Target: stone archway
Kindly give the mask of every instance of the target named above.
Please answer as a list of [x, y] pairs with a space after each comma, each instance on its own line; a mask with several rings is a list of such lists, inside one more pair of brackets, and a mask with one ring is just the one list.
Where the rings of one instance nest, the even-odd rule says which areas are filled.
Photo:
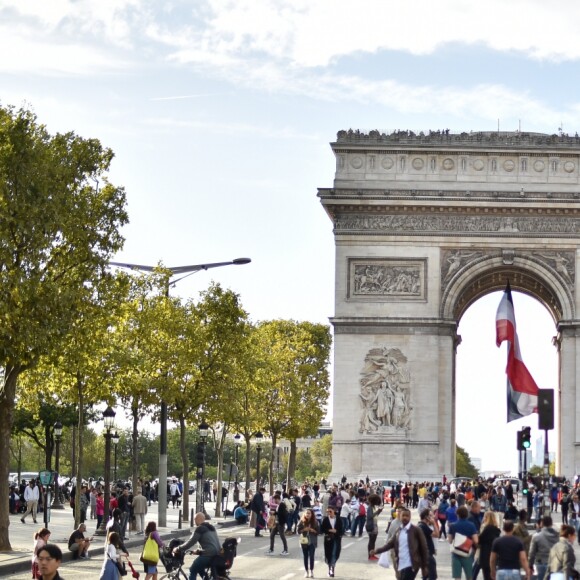
[[319, 190], [320, 200], [333, 222], [336, 247], [335, 344], [333, 476], [394, 477], [405, 479], [435, 478], [454, 472], [455, 428], [454, 414], [457, 323], [468, 306], [487, 292], [504, 289], [508, 277], [513, 289], [532, 295], [546, 305], [557, 325], [560, 360], [561, 448], [557, 453], [560, 472], [571, 477], [580, 467], [580, 404], [576, 392], [580, 354], [576, 267], [580, 254], [580, 139], [517, 133], [442, 134], [418, 135], [406, 132], [365, 134], [340, 131], [332, 147], [337, 163], [333, 188]]

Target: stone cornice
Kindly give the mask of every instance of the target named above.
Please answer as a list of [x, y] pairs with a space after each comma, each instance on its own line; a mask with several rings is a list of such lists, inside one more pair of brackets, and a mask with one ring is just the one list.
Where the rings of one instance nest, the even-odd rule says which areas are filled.
[[553, 191], [549, 189], [545, 191], [527, 191], [520, 186], [519, 190], [493, 190], [461, 189], [463, 190], [425, 189], [410, 188], [406, 189], [332, 188], [318, 188], [318, 196], [324, 204], [350, 200], [356, 202], [360, 200], [385, 202], [407, 200], [413, 203], [423, 201], [448, 203], [452, 201], [471, 202], [517, 203], [528, 204], [532, 203], [547, 204], [557, 204], [568, 203], [580, 206], [580, 191], [570, 192], [563, 192]]
[[389, 133], [373, 130], [367, 133], [351, 129], [347, 131], [343, 130], [338, 132], [336, 142], [332, 143], [333, 149], [344, 145], [354, 146], [377, 145], [389, 147], [407, 146], [425, 149], [440, 148], [447, 150], [454, 147], [485, 148], [492, 148], [503, 149], [507, 148], [524, 149], [548, 148], [553, 149], [580, 149], [580, 138], [577, 133], [573, 137], [565, 133], [549, 135], [541, 133], [515, 132], [470, 132], [454, 133], [447, 131], [430, 131], [415, 133], [411, 131], [394, 131]]
[[329, 319], [334, 328], [335, 334], [373, 334], [377, 333], [392, 334], [413, 334], [446, 336], [455, 337], [457, 329], [457, 322], [454, 320], [448, 320], [437, 318], [401, 318], [391, 317], [387, 318], [381, 317], [334, 317]]

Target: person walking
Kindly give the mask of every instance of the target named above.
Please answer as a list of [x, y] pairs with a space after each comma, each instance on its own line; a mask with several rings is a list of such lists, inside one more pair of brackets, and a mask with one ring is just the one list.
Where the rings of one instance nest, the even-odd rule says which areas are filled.
[[532, 537], [529, 552], [529, 566], [533, 569], [535, 565], [537, 580], [544, 580], [548, 566], [549, 559], [551, 548], [558, 543], [559, 537], [558, 532], [553, 527], [553, 521], [551, 516], [544, 516], [540, 522], [540, 530]]
[[105, 550], [103, 563], [101, 570], [100, 580], [119, 580], [120, 576], [119, 570], [117, 564], [122, 562], [121, 541], [120, 536], [115, 532], [109, 533], [108, 544]]
[[[147, 525], [144, 532], [146, 538], [146, 542], [150, 540], [155, 541], [159, 549], [162, 549], [164, 545], [163, 541], [162, 541], [156, 526], [156, 522], [150, 521]], [[145, 580], [157, 580], [158, 574], [157, 563], [149, 562], [144, 562]]]
[[263, 530], [265, 526], [265, 522], [264, 520], [263, 513], [265, 509], [264, 494], [266, 490], [264, 487], [260, 487], [258, 491], [253, 495], [250, 505], [250, 509], [255, 515], [255, 537], [262, 537], [261, 530]]
[[318, 535], [320, 532], [320, 527], [312, 509], [307, 509], [303, 514], [297, 527], [297, 532], [300, 538], [300, 543], [303, 555], [305, 572], [305, 578], [314, 578], [314, 571], [315, 552], [317, 547]]
[[524, 569], [527, 579], [531, 580], [531, 573], [523, 543], [520, 538], [513, 535], [514, 528], [514, 524], [513, 520], [504, 520], [503, 527], [504, 535], [495, 540], [492, 545], [492, 549], [490, 559], [490, 575], [493, 580], [521, 580], [520, 568]]
[[102, 523], [104, 516], [104, 500], [102, 492], [98, 491], [96, 495], [96, 507], [95, 507], [97, 522], [97, 529], [99, 529]]
[[399, 510], [399, 516], [401, 521], [401, 525], [395, 534], [386, 544], [379, 548], [371, 551], [371, 555], [379, 554], [394, 549], [394, 564], [396, 572], [397, 580], [414, 580], [420, 569], [423, 578], [429, 577], [429, 552], [425, 535], [418, 527], [411, 524], [411, 512], [406, 508], [402, 506]]
[[146, 497], [141, 493], [141, 488], [137, 488], [137, 491], [132, 501], [133, 514], [135, 515], [136, 525], [137, 531], [137, 535], [143, 535], [145, 527], [144, 522], [148, 509]]
[[371, 494], [368, 498], [367, 502], [366, 521], [365, 528], [368, 534], [368, 540], [367, 551], [369, 560], [379, 559], [375, 556], [371, 556], [371, 551], [375, 548], [377, 536], [379, 531], [378, 526], [378, 518], [383, 510], [381, 506], [381, 499], [379, 495], [375, 494]]
[[36, 486], [34, 480], [30, 480], [28, 485], [24, 491], [24, 498], [27, 507], [26, 511], [22, 517], [20, 521], [24, 524], [27, 516], [31, 513], [34, 523], [37, 523], [36, 517], [38, 505], [39, 497], [40, 495], [38, 486]]
[[280, 495], [276, 494], [273, 498], [273, 504], [270, 509], [270, 519], [272, 523], [270, 527], [270, 548], [266, 555], [273, 555], [275, 538], [276, 534], [279, 534], [283, 544], [283, 550], [280, 555], [284, 556], [288, 556], [288, 547], [285, 532], [288, 515], [286, 505], [281, 500]]
[[476, 548], [478, 543], [478, 533], [474, 524], [468, 520], [468, 512], [467, 507], [463, 506], [457, 509], [457, 522], [450, 524], [448, 532], [448, 539], [454, 551], [455, 547], [455, 536], [460, 535], [471, 541], [471, 548], [461, 555], [452, 551], [451, 557], [452, 573], [452, 578], [456, 580], [460, 580], [463, 570], [467, 580], [471, 580], [473, 572], [474, 548]]
[[575, 568], [575, 555], [573, 546], [576, 536], [576, 532], [573, 526], [567, 525], [562, 525], [560, 529], [560, 537], [558, 542], [551, 548], [549, 556], [548, 568], [550, 575], [558, 573], [563, 573], [563, 580], [578, 579], [579, 575]]
[[491, 580], [490, 563], [491, 550], [494, 541], [502, 535], [498, 523], [498, 512], [489, 511], [484, 514], [482, 525], [478, 539], [478, 548], [476, 554], [476, 560], [473, 571], [473, 580], [475, 580], [479, 569], [482, 571], [484, 580]]
[[436, 552], [435, 546], [433, 538], [438, 538], [440, 534], [440, 529], [439, 522], [429, 510], [423, 510], [420, 514], [421, 519], [418, 526], [425, 536], [429, 555], [428, 571], [428, 575], [421, 578], [424, 580], [437, 580], [437, 569], [435, 556]]
[[342, 526], [342, 522], [336, 511], [335, 507], [328, 505], [326, 515], [323, 519], [321, 526], [321, 532], [324, 536], [324, 546], [325, 560], [328, 565], [328, 573], [329, 577], [334, 577], [336, 564], [340, 556], [341, 550], [341, 543], [344, 530]]
[[40, 579], [41, 575], [38, 562], [38, 554], [41, 549], [48, 543], [51, 532], [46, 528], [41, 528], [37, 533], [36, 531], [34, 538], [35, 542], [33, 550], [32, 563], [31, 570], [33, 579]]

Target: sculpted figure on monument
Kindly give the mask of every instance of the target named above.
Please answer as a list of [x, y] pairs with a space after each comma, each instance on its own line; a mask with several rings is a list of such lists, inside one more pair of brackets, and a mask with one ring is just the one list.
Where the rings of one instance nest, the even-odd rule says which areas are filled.
[[361, 389], [360, 397], [362, 408], [359, 433], [390, 432], [407, 429], [410, 423], [411, 411], [409, 387], [410, 377], [406, 358], [399, 349], [388, 349], [384, 347], [371, 349], [365, 358], [365, 364], [361, 373], [362, 377], [360, 381]]

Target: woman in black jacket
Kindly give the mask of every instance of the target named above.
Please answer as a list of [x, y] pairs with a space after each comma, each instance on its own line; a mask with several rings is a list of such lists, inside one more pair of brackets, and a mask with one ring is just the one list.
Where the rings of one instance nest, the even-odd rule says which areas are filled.
[[[491, 548], [493, 543], [501, 534], [498, 524], [495, 512], [491, 511], [487, 511], [484, 516], [481, 529], [479, 534], [478, 549], [478, 558], [477, 563], [483, 572], [484, 580], [491, 580], [490, 565]], [[474, 565], [474, 571], [473, 578], [476, 579], [476, 568]]]
[[328, 505], [327, 514], [323, 519], [321, 526], [321, 532], [324, 536], [324, 545], [325, 561], [327, 562], [329, 569], [328, 573], [330, 577], [334, 577], [335, 567], [336, 563], [340, 557], [342, 536], [344, 532], [341, 519], [336, 512], [334, 507]]

